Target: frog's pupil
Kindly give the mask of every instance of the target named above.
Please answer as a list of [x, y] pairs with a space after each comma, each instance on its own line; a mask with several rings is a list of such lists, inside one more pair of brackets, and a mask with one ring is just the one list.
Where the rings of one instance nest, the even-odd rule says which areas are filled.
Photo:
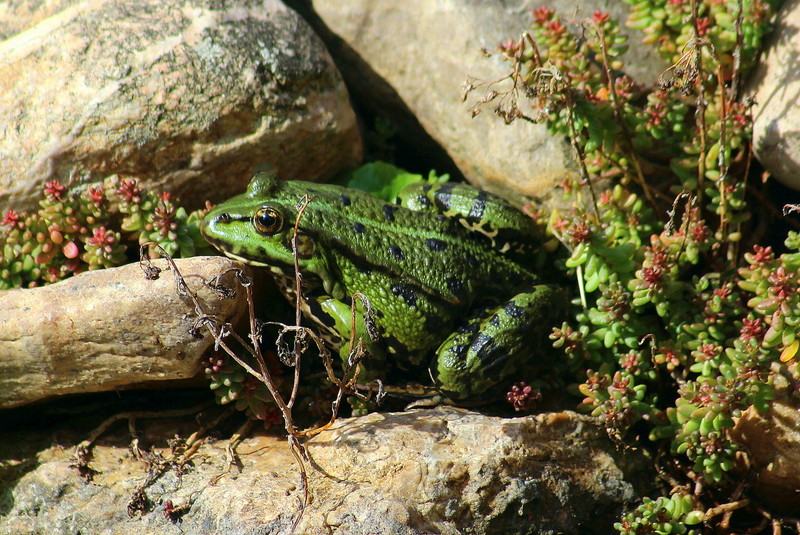
[[274, 208], [261, 208], [254, 214], [253, 222], [256, 229], [259, 233], [266, 234], [273, 234], [280, 230], [282, 220], [279, 213]]

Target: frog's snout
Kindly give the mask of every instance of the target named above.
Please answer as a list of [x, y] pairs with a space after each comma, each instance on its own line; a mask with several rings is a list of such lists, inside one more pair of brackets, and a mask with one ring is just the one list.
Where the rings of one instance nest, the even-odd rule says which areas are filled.
[[207, 239], [209, 238], [210, 230], [214, 225], [212, 216], [210, 218], [208, 213], [201, 221], [199, 226], [201, 234]]
[[200, 226], [201, 232], [212, 232], [215, 230], [220, 230], [220, 225], [224, 225], [230, 223], [234, 218], [227, 212], [219, 212], [211, 211], [202, 220]]
[[218, 244], [222, 242], [225, 234], [225, 228], [226, 224], [231, 222], [232, 218], [230, 214], [226, 212], [221, 212], [217, 213], [211, 212], [202, 219], [199, 227], [202, 235], [212, 245], [219, 248]]

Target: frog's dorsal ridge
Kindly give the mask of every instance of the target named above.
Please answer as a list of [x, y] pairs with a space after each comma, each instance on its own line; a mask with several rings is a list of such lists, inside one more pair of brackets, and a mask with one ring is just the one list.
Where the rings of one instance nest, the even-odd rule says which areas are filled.
[[253, 198], [263, 198], [271, 194], [278, 187], [279, 179], [274, 173], [266, 172], [262, 172], [254, 176], [251, 180], [247, 188], [247, 195]]

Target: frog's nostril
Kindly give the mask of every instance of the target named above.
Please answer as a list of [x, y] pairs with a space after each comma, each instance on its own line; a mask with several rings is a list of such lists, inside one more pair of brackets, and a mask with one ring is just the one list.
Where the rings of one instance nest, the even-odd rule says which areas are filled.
[[216, 221], [218, 223], [228, 223], [232, 221], [232, 217], [227, 213], [222, 213], [217, 216]]

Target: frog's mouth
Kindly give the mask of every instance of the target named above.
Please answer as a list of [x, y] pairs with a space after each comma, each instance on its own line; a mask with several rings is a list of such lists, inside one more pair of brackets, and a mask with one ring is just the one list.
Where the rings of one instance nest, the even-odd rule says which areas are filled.
[[221, 248], [212, 242], [211, 244], [226, 256], [230, 258], [244, 263], [250, 265], [258, 267], [269, 267], [272, 265], [261, 261], [256, 260], [249, 256], [240, 255], [230, 250], [226, 250]]

